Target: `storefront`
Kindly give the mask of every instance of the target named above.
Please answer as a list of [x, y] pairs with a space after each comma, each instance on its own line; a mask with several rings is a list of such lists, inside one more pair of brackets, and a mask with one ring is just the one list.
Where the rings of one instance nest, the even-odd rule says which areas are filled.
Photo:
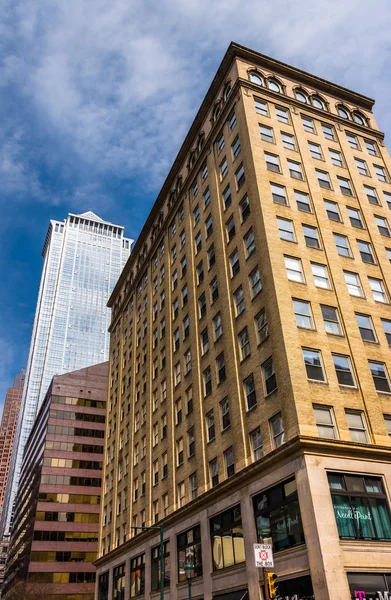
[[309, 575], [307, 576], [298, 577], [287, 580], [282, 581], [278, 580], [278, 585], [279, 597], [285, 600], [314, 600], [314, 596], [311, 578]]
[[347, 576], [352, 600], [386, 600], [391, 590], [391, 573], [384, 574], [380, 573], [348, 573]]

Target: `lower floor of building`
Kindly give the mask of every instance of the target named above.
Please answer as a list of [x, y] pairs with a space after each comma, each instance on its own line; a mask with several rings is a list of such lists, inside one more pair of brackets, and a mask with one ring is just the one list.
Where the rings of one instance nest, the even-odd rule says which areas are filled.
[[[193, 600], [265, 600], [269, 597], [268, 572], [277, 574], [275, 596], [288, 600], [386, 600], [391, 599], [391, 463], [388, 450], [370, 449], [358, 446], [320, 447], [314, 442], [299, 441], [259, 466], [255, 464], [190, 503], [154, 526], [163, 528], [164, 545], [159, 543], [159, 530], [146, 530], [97, 560], [95, 600], [159, 599], [162, 572], [166, 599], [181, 600], [191, 596]], [[268, 544], [272, 546], [274, 563], [267, 570], [257, 567], [254, 544]]]

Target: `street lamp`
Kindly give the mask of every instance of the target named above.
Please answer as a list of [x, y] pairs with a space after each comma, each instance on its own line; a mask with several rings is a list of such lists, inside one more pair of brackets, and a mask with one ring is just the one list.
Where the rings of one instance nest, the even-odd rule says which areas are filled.
[[160, 570], [160, 599], [164, 600], [164, 585], [165, 581], [164, 556], [164, 526], [163, 525], [159, 526], [133, 526], [129, 529], [136, 530], [140, 530], [144, 531], [153, 530], [159, 531], [160, 535], [160, 545], [159, 543], [160, 550], [159, 554]]
[[194, 568], [193, 564], [189, 563], [187, 563], [185, 567], [185, 573], [188, 584], [188, 596], [189, 600], [192, 600], [191, 590], [192, 582], [192, 578], [194, 578]]

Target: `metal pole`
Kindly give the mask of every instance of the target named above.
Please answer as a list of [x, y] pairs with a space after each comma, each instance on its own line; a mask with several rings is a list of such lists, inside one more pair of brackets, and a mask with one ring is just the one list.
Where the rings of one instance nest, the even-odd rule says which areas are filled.
[[265, 596], [265, 600], [270, 600], [269, 588], [268, 583], [268, 570], [264, 568], [263, 570], [264, 584]]
[[164, 556], [164, 529], [163, 525], [161, 526], [160, 527], [160, 596], [161, 600], [164, 600], [164, 585], [165, 581]]

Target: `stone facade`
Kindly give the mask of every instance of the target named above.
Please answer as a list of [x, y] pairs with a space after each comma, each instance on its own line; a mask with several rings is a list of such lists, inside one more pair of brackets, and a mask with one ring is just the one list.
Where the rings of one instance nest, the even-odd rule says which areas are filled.
[[[226, 592], [228, 598], [262, 597], [262, 575], [254, 566], [251, 544], [271, 538], [275, 552], [275, 567], [283, 594], [347, 600], [357, 585], [371, 586], [354, 573], [378, 573], [387, 589], [386, 573], [391, 572], [388, 494], [390, 444], [390, 383], [388, 375], [391, 337], [388, 281], [391, 277], [391, 240], [387, 217], [391, 206], [390, 159], [372, 112], [373, 100], [231, 43], [109, 302], [113, 310], [111, 329], [110, 384], [104, 496], [98, 574], [103, 575], [97, 598], [119, 598], [140, 595], [151, 597], [151, 549], [158, 538], [131, 528], [164, 524], [170, 544], [170, 598], [187, 597], [186, 584], [180, 583], [184, 567], [176, 563], [183, 532], [199, 523], [202, 547], [202, 574], [193, 581], [194, 596], [210, 599]], [[239, 505], [241, 516], [234, 538], [243, 540], [246, 562], [223, 568], [213, 552], [212, 516]], [[269, 534], [256, 529], [254, 496], [265, 491], [267, 498], [280, 493], [286, 481], [286, 490], [297, 489], [298, 511], [282, 518], [280, 529], [297, 525], [298, 530], [279, 545], [275, 506], [262, 518], [270, 529]], [[347, 526], [379, 519], [377, 511], [384, 512], [384, 524], [373, 529]], [[113, 586], [113, 567], [124, 564], [124, 573], [119, 569]], [[144, 552], [145, 567], [132, 561]], [[136, 583], [145, 569], [145, 585]], [[360, 487], [359, 498], [349, 493]]]

